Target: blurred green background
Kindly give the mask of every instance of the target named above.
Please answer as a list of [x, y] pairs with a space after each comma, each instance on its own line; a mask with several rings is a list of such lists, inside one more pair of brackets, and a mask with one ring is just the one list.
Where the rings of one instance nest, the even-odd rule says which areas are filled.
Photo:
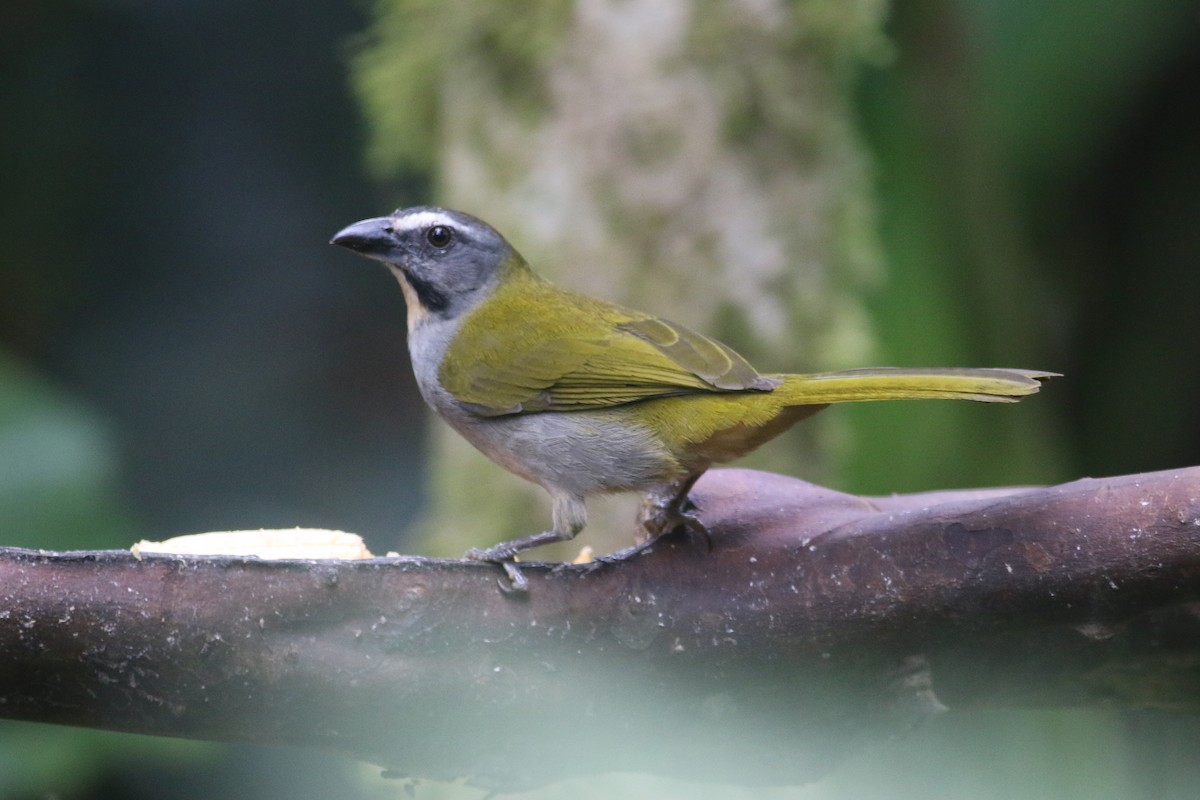
[[[373, 550], [405, 549], [405, 530], [420, 510], [426, 416], [409, 375], [401, 298], [391, 277], [325, 245], [342, 224], [429, 199], [436, 165], [383, 179], [365, 168], [366, 123], [350, 88], [350, 57], [371, 16], [366, 4], [315, 0], [299, 5], [246, 0], [162, 3], [133, 0], [8, 0], [0, 15], [0, 544], [55, 549], [124, 548], [139, 539], [226, 528], [325, 526], [361, 532]], [[894, 57], [860, 69], [854, 99], [872, 158], [887, 275], [868, 298], [883, 363], [1023, 366], [1065, 373], [1036, 400], [1042, 448], [1010, 448], [982, 418], [953, 406], [840, 408], [848, 433], [834, 460], [837, 489], [881, 493], [958, 486], [1048, 481], [1200, 464], [1200, 331], [1195, 308], [1200, 289], [1200, 7], [1194, 2], [1060, 2], [964, 0], [897, 4], [887, 24]], [[1192, 797], [1199, 774], [1200, 727], [1193, 719], [1090, 711], [948, 715], [884, 751], [866, 753], [817, 786], [760, 796], [881, 796], [986, 797]], [[192, 744], [0, 722], [0, 797], [136, 798], [394, 796], [402, 789], [345, 760], [279, 749]]]

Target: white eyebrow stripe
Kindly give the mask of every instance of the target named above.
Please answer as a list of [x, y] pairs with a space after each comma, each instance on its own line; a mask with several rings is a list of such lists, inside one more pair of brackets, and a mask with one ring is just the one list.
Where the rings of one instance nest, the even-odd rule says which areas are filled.
[[455, 226], [455, 221], [447, 214], [435, 211], [422, 211], [400, 217], [393, 220], [393, 230], [400, 232], [419, 230], [439, 225], [450, 226]]

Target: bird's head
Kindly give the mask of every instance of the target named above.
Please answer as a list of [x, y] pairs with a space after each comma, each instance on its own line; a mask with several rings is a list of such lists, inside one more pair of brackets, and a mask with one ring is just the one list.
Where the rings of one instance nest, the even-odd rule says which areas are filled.
[[523, 259], [499, 233], [485, 222], [465, 213], [436, 207], [422, 206], [397, 210], [390, 216], [363, 220], [340, 230], [330, 242], [384, 263], [395, 273], [402, 285], [409, 308], [409, 328], [430, 317], [453, 320], [481, 303], [495, 288], [508, 270], [526, 268]]

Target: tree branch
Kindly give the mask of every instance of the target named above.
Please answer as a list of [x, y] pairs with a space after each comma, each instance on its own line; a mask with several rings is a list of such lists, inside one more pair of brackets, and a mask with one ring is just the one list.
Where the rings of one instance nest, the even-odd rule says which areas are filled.
[[747, 784], [797, 783], [816, 777], [865, 742], [895, 733], [945, 706], [1079, 705], [1200, 711], [1200, 468], [1041, 487], [860, 499], [792, 479], [742, 470], [713, 471], [692, 493], [712, 538], [675, 534], [593, 565], [527, 565], [532, 590], [525, 599], [501, 594], [493, 565], [409, 557], [348, 561], [271, 562], [227, 558], [0, 550], [0, 716], [164, 735], [295, 744], [336, 749], [414, 776], [467, 780], [488, 788], [517, 789], [589, 772], [634, 771]]

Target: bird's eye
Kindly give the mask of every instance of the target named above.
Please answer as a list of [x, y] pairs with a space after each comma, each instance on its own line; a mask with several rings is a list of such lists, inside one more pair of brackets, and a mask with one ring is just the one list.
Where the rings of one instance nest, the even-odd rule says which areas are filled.
[[445, 248], [451, 243], [453, 236], [451, 227], [437, 225], [430, 228], [426, 231], [426, 238], [429, 244], [437, 248]]

